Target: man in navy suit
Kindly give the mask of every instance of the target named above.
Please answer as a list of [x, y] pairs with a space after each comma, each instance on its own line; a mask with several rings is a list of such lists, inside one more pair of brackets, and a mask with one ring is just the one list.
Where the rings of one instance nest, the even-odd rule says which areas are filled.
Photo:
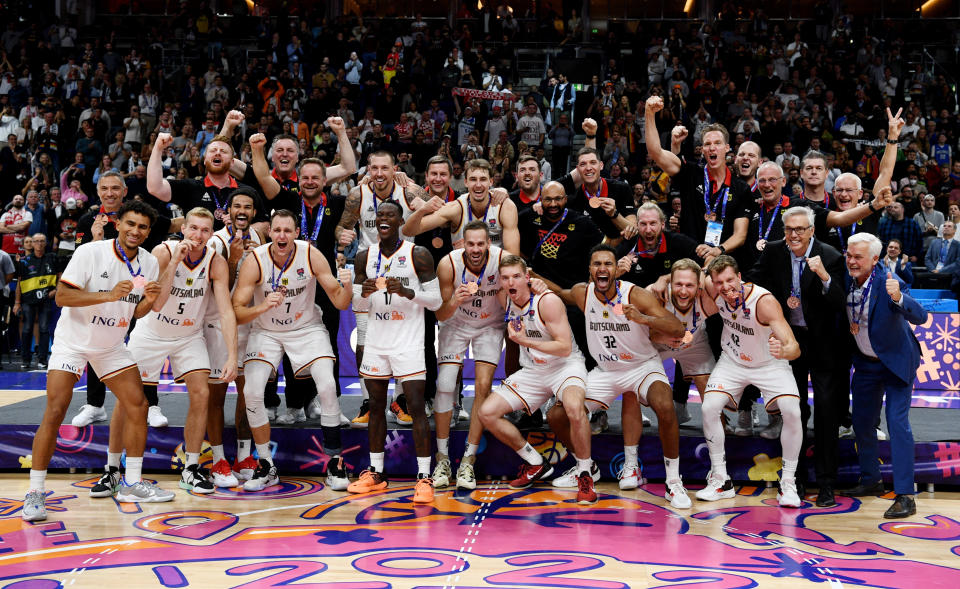
[[921, 357], [920, 347], [909, 324], [919, 325], [927, 321], [927, 312], [913, 299], [901, 291], [901, 282], [885, 266], [877, 265], [883, 245], [876, 236], [864, 233], [850, 237], [846, 254], [846, 265], [850, 278], [846, 312], [854, 342], [854, 372], [852, 384], [853, 406], [852, 418], [856, 437], [861, 472], [860, 483], [845, 494], [858, 497], [883, 494], [884, 490], [879, 465], [876, 424], [886, 393], [886, 416], [891, 441], [895, 502], [884, 514], [884, 518], [904, 518], [916, 513], [914, 494], [914, 441], [909, 419], [912, 385]]
[[934, 239], [930, 244], [925, 257], [925, 264], [927, 271], [923, 273], [917, 273], [917, 286], [946, 288], [950, 286], [952, 277], [960, 268], [960, 243], [953, 239], [956, 231], [956, 227], [953, 221], [947, 220], [942, 225], [943, 237]]

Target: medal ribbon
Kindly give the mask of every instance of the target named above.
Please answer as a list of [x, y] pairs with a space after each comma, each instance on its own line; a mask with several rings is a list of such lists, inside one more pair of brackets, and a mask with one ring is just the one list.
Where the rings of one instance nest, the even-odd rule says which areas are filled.
[[[477, 278], [476, 282], [478, 289], [482, 286], [482, 281], [489, 259], [489, 252], [486, 253], [481, 268], [481, 270]], [[464, 260], [464, 267], [462, 272], [461, 281], [465, 285], [468, 281], [466, 277], [466, 273], [467, 269], [466, 260]]]
[[601, 296], [603, 296], [606, 305], [614, 306], [617, 304], [621, 304], [622, 298], [622, 294], [620, 288], [620, 281], [616, 279], [615, 283], [616, 295], [616, 302], [615, 304], [609, 299], [604, 292], [600, 292]]
[[568, 209], [565, 208], [561, 217], [550, 230], [538, 243], [535, 247], [533, 251], [533, 255], [539, 252], [541, 247], [546, 240], [554, 233], [559, 226], [565, 219], [568, 213]]
[[511, 312], [512, 301], [508, 295], [507, 300], [507, 307], [504, 316], [504, 322], [519, 321], [525, 316], [529, 315], [530, 317], [534, 317], [534, 309], [532, 305], [534, 300], [534, 293], [531, 292], [528, 304], [529, 307], [527, 311], [516, 317], [511, 316], [510, 310]]
[[708, 167], [705, 165], [703, 169], [704, 177], [704, 203], [708, 215], [715, 215], [716, 207], [722, 206], [720, 218], [721, 223], [725, 217], [727, 198], [727, 194], [729, 190], [729, 186], [725, 184], [711, 206], [710, 201], [710, 197], [712, 196], [710, 180], [708, 172]]
[[[598, 183], [598, 188], [596, 194], [591, 194], [584, 183], [583, 188], [585, 194], [586, 194], [588, 202], [593, 200], [595, 198], [599, 198], [603, 191], [604, 185], [604, 179], [600, 177], [600, 181]], [[539, 201], [539, 194], [538, 199]]]
[[271, 256], [272, 267], [271, 272], [271, 285], [273, 291], [277, 291], [280, 286], [280, 282], [284, 273], [289, 265], [296, 250], [296, 245], [294, 248], [288, 255], [286, 260], [280, 270], [279, 276], [276, 273], [276, 265], [273, 261]]
[[[322, 195], [321, 202], [318, 208], [317, 216], [313, 230], [310, 234], [309, 243], [314, 243], [317, 239], [321, 227], [326, 206], [326, 197], [325, 193], [321, 193]], [[300, 231], [302, 236], [308, 235], [307, 224], [307, 208], [305, 202], [301, 201], [301, 210]]]
[[[846, 253], [847, 246], [847, 242], [849, 238], [844, 239], [842, 232], [842, 227], [838, 226], [837, 229], [838, 236], [841, 244], [841, 249], [842, 253]], [[852, 226], [850, 236], [851, 237], [856, 233], [857, 223], [854, 223]]]
[[852, 320], [858, 329], [866, 303], [869, 298], [871, 288], [874, 276], [875, 268], [874, 268], [863, 290], [862, 296], [857, 310], [857, 304], [853, 299], [853, 294], [856, 288], [855, 286], [855, 282], [851, 284], [850, 290], [851, 300], [848, 304], [851, 308], [856, 309], [854, 313], [852, 313]]
[[763, 229], [764, 222], [763, 221], [763, 212], [764, 208], [761, 204], [758, 214], [759, 217], [758, 232], [760, 240], [767, 240], [769, 234], [772, 229], [772, 226], [781, 207], [782, 199], [778, 199], [776, 206], [770, 218], [770, 220], [765, 231]]
[[132, 277], [135, 278], [142, 275], [142, 264], [138, 263], [138, 268], [136, 272], [134, 272], [131, 261], [126, 254], [124, 250], [119, 243], [119, 238], [114, 240], [116, 249], [125, 263]]
[[[383, 276], [389, 271], [392, 264], [392, 259], [384, 268], [384, 272], [382, 276], [380, 273], [380, 269], [382, 257], [382, 249], [378, 247], [378, 256], [377, 261], [375, 267], [376, 278]], [[396, 253], [401, 245], [403, 239], [398, 239], [394, 253]]]
[[[467, 205], [468, 221], [474, 221], [472, 203], [468, 195], [467, 201]], [[492, 203], [488, 193], [488, 202], [485, 209], [482, 220], [486, 225], [488, 212], [490, 207]]]

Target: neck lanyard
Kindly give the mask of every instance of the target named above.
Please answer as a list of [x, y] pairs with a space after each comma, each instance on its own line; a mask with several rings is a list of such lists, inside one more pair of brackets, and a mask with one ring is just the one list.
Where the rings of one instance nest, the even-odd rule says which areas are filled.
[[705, 165], [703, 169], [704, 177], [704, 201], [706, 212], [705, 218], [709, 221], [714, 221], [716, 218], [716, 209], [719, 204], [722, 208], [720, 217], [721, 223], [725, 217], [726, 206], [729, 187], [725, 182], [723, 187], [711, 207], [710, 198], [712, 196], [711, 185], [708, 170], [708, 166]]
[[524, 316], [530, 316], [532, 319], [535, 315], [533, 306], [534, 294], [531, 292], [527, 311], [515, 317], [511, 316], [512, 299], [508, 296], [507, 299], [507, 307], [504, 316], [504, 322], [510, 322], [516, 331], [522, 327], [522, 321]]
[[851, 318], [853, 322], [851, 329], [855, 336], [859, 328], [866, 302], [869, 298], [875, 271], [875, 267], [871, 272], [870, 276], [863, 289], [862, 295], [859, 304], [859, 309], [853, 299], [853, 294], [856, 289], [856, 282], [852, 283], [850, 288], [851, 302], [847, 304], [854, 310]]
[[[467, 200], [467, 205], [468, 221], [474, 221], [473, 213], [472, 202], [470, 197], [468, 195]], [[484, 211], [483, 217], [482, 221], [486, 224], [487, 220], [487, 216], [491, 205], [491, 201], [488, 193], [488, 202]]]
[[634, 251], [635, 254], [640, 257], [653, 257], [657, 253], [665, 240], [665, 236], [661, 232], [660, 238], [657, 242], [655, 246], [649, 250], [640, 251], [641, 238], [638, 236], [636, 245]]
[[604, 292], [600, 292], [601, 296], [603, 296], [606, 305], [612, 305], [614, 314], [619, 315], [623, 314], [622, 298], [622, 294], [620, 288], [620, 281], [616, 279], [615, 283], [616, 295], [616, 303], [614, 303], [608, 298]]
[[[316, 218], [313, 230], [310, 234], [309, 241], [310, 243], [314, 243], [317, 239], [321, 227], [326, 206], [326, 195], [321, 192], [321, 201], [318, 207], [317, 218]], [[302, 200], [301, 205], [301, 220], [300, 225], [301, 235], [305, 237], [308, 233], [307, 228], [307, 207], [305, 201]]]
[[[690, 310], [692, 313], [692, 329], [684, 329], [691, 334], [695, 333], [697, 328], [697, 321], [699, 314], [696, 309], [696, 299], [691, 304]], [[671, 291], [671, 302], [674, 309], [673, 313], [679, 320], [681, 316], [676, 314], [679, 310], [675, 301], [672, 297], [672, 288]]]
[[[841, 251], [845, 254], [847, 247], [847, 243], [848, 239], [845, 239], [842, 233], [842, 228], [838, 225], [837, 230], [838, 235], [841, 245]], [[850, 238], [856, 233], [857, 227], [857, 223], [854, 223], [851, 227]]]
[[[228, 243], [232, 243], [237, 237], [234, 230], [233, 230], [232, 226], [228, 225], [227, 228], [228, 235], [230, 236]], [[239, 235], [241, 240], [245, 240], [250, 238], [250, 234], [248, 230], [248, 233]]]
[[533, 251], [533, 255], [535, 255], [539, 252], [541, 247], [546, 240], [554, 233], [559, 226], [565, 219], [568, 213], [568, 209], [565, 208], [561, 217], [554, 225], [546, 235], [540, 240], [536, 246]]
[[204, 257], [206, 254], [207, 249], [205, 245], [203, 249], [200, 256], [199, 256], [196, 261], [192, 260], [189, 256], [189, 251], [185, 257], [185, 261], [188, 267], [194, 268]]
[[273, 261], [271, 256], [272, 267], [271, 274], [271, 285], [274, 292], [280, 291], [285, 293], [286, 288], [281, 286], [280, 283], [283, 275], [291, 261], [293, 256], [296, 251], [296, 247], [295, 244], [293, 250], [288, 254], [287, 258], [280, 270], [279, 276], [276, 273], [276, 265]]
[[[384, 276], [389, 272], [392, 264], [392, 260], [385, 265], [382, 276], [380, 271], [382, 256], [382, 248], [378, 248], [378, 254], [377, 261], [375, 267], [375, 273], [377, 278]], [[403, 240], [399, 239], [397, 241], [396, 248], [393, 253], [395, 254], [399, 249]]]
[[[801, 258], [798, 265], [794, 259], [791, 260], [792, 272], [792, 276], [793, 278], [791, 286], [790, 296], [797, 299], [800, 299], [800, 281], [805, 263], [805, 259]], [[790, 302], [788, 299], [788, 306], [790, 306]]]
[[596, 194], [591, 194], [587, 188], [586, 184], [583, 185], [583, 189], [585, 194], [586, 194], [588, 203], [591, 203], [591, 207], [598, 207], [600, 204], [592, 204], [597, 197], [598, 199], [603, 191], [604, 184], [604, 178], [599, 178], [598, 185]]
[[740, 292], [740, 297], [738, 301], [734, 305], [733, 309], [730, 308], [725, 299], [724, 300], [724, 304], [728, 312], [734, 314], [737, 310], [737, 309], [742, 307], [744, 311], [744, 316], [748, 316], [748, 312], [745, 305], [745, 297], [743, 283], [741, 283]]
[[759, 240], [766, 241], [768, 237], [780, 209], [781, 208], [782, 198], [779, 198], [765, 231], [763, 228], [764, 223], [763, 216], [764, 207], [762, 203], [758, 212], [759, 220], [758, 228]]
[[136, 272], [134, 272], [131, 261], [125, 252], [124, 248], [119, 244], [119, 238], [114, 240], [116, 249], [125, 263], [132, 277], [135, 278], [142, 275], [142, 264], [138, 263], [138, 268]]
[[479, 275], [477, 275], [477, 280], [468, 282], [466, 278], [467, 264], [464, 258], [464, 267], [462, 272], [461, 283], [466, 284], [471, 294], [475, 294], [479, 289], [482, 283], [482, 280], [485, 273], [486, 267], [489, 261], [489, 253], [488, 251], [484, 258]]

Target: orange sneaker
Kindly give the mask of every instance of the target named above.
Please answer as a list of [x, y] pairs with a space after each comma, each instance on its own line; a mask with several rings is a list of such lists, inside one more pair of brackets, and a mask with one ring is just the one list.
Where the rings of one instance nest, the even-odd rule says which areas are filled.
[[413, 421], [412, 417], [405, 411], [398, 402], [394, 401], [390, 406], [390, 410], [393, 414], [398, 425], [412, 425]]
[[413, 501], [415, 503], [432, 503], [434, 499], [434, 492], [432, 479], [428, 477], [417, 479]]
[[347, 491], [351, 493], [365, 493], [385, 489], [388, 485], [388, 481], [384, 474], [375, 471], [373, 466], [361, 472], [359, 479], [348, 485]]

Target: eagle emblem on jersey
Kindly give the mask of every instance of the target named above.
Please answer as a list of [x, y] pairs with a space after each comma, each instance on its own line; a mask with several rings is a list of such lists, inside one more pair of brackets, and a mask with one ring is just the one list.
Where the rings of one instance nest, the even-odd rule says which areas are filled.
[[289, 282], [288, 278], [284, 277], [281, 280], [281, 285], [282, 283], [285, 287], [286, 286], [290, 283]]
[[186, 281], [186, 285], [188, 286], [192, 286], [194, 282], [194, 279], [192, 278], [187, 278]]

